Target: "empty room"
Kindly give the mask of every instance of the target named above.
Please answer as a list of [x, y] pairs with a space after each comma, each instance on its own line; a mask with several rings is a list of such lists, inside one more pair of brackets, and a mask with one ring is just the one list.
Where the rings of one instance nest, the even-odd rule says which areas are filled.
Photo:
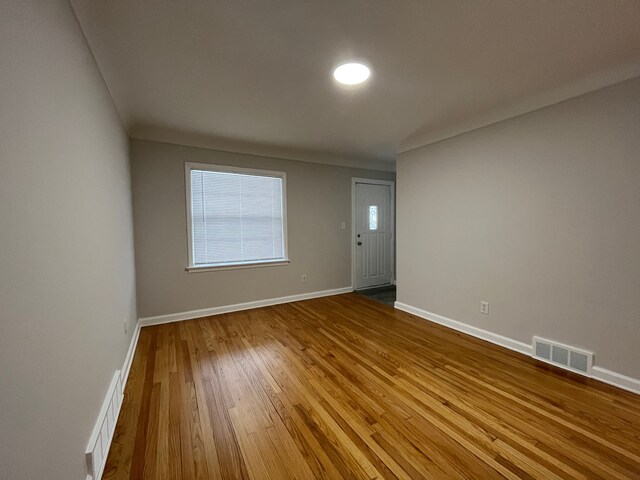
[[417, 479], [640, 479], [640, 0], [0, 0], [0, 480]]

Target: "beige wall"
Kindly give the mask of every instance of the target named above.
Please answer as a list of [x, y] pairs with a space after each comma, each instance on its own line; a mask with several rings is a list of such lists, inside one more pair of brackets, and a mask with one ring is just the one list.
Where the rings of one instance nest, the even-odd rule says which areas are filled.
[[[536, 335], [594, 351], [597, 365], [640, 379], [640, 181], [640, 79], [636, 79], [401, 155], [397, 163], [398, 301], [527, 343]], [[490, 316], [479, 314], [480, 300], [490, 301]]]
[[[0, 479], [85, 480], [84, 452], [114, 371], [122, 367], [136, 315], [133, 248], [127, 137], [69, 6], [67, 0], [7, 0], [0, 7], [0, 421]], [[123, 318], [129, 318], [129, 334], [124, 333]]]
[[[146, 317], [184, 312], [193, 310], [351, 286], [351, 178], [355, 176], [382, 179], [394, 179], [395, 174], [216, 151], [147, 141], [132, 140], [131, 149], [139, 316]], [[288, 237], [290, 265], [284, 266], [196, 273], [187, 273], [187, 247], [184, 162], [196, 162], [280, 171], [287, 172]], [[300, 283], [300, 274], [308, 274], [308, 283]], [[339, 228], [342, 221], [347, 223], [346, 231]]]

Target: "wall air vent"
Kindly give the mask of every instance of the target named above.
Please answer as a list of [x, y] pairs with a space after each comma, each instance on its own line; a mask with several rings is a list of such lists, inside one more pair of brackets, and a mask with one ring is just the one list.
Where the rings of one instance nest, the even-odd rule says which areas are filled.
[[537, 337], [533, 337], [533, 357], [550, 364], [558, 366], [574, 372], [589, 376], [593, 365], [593, 353], [573, 347]]

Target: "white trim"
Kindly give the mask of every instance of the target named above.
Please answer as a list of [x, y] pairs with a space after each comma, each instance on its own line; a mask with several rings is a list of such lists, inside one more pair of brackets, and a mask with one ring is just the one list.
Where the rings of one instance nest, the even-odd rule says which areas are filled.
[[124, 388], [122, 382], [121, 371], [117, 370], [114, 374], [101, 408], [85, 451], [85, 459], [88, 472], [87, 479], [100, 480], [102, 476], [115, 431], [116, 424], [123, 401], [124, 393]]
[[184, 312], [143, 318], [138, 319], [140, 326], [143, 327], [192, 319], [207, 316], [233, 312], [292, 302], [353, 292], [353, 288], [350, 286], [341, 288], [321, 291], [274, 298], [254, 301], [225, 306], [214, 307]]
[[591, 377], [602, 382], [609, 384], [636, 394], [640, 394], [640, 380], [620, 374], [616, 372], [597, 366], [593, 366], [591, 370]]
[[[116, 401], [116, 407], [114, 415], [111, 420], [113, 423], [110, 427], [110, 432], [106, 452], [98, 469], [97, 475], [95, 477], [90, 473], [86, 475], [86, 480], [98, 480], [101, 478], [106, 461], [111, 445], [120, 410], [123, 402], [126, 385], [137, 345], [141, 327], [139, 322], [136, 322], [128, 350], [121, 370], [115, 372], [114, 376], [108, 390], [95, 424], [85, 454], [88, 463], [87, 468], [93, 457], [93, 452], [97, 447], [97, 441], [101, 433], [105, 418], [108, 414], [108, 409], [114, 400]], [[104, 438], [99, 440], [103, 442]]]
[[[533, 346], [525, 343], [475, 327], [399, 302], [395, 302], [394, 307], [401, 310], [427, 320], [492, 343], [523, 354], [530, 356], [536, 360], [561, 368], [565, 368], [557, 364], [545, 361], [537, 357], [533, 356]], [[590, 370], [590, 375], [586, 375], [582, 372], [571, 369], [571, 371], [636, 394], [640, 394], [640, 380], [617, 373], [599, 366], [592, 366]]]
[[478, 338], [482, 339], [528, 356], [532, 355], [532, 346], [522, 342], [497, 334], [454, 320], [399, 302], [395, 302], [394, 307], [398, 309], [415, 315], [422, 318]]
[[351, 196], [351, 223], [352, 227], [351, 244], [351, 272], [352, 284], [355, 290], [357, 288], [356, 275], [356, 232], [355, 219], [356, 215], [355, 210], [355, 189], [357, 183], [389, 186], [391, 195], [390, 204], [391, 202], [390, 221], [391, 238], [390, 245], [390, 259], [391, 277], [390, 284], [395, 284], [395, 194], [395, 181], [371, 179], [356, 177], [352, 177]]
[[281, 266], [285, 266], [290, 264], [290, 259], [285, 259], [283, 260], [272, 260], [247, 263], [235, 263], [189, 267], [188, 266], [185, 270], [190, 273], [196, 273], [216, 271], [229, 270], [266, 267]]
[[[283, 265], [288, 264], [287, 204], [286, 172], [272, 171], [253, 169], [222, 165], [218, 165], [203, 163], [185, 162], [185, 197], [187, 236], [187, 260], [188, 264], [186, 269], [189, 273], [193, 269], [201, 268], [194, 264], [193, 257], [192, 218], [191, 189], [191, 170], [203, 170], [215, 172], [223, 172], [279, 178], [282, 180], [282, 207], [283, 247], [283, 258], [270, 260], [268, 261], [279, 262]], [[253, 262], [245, 263], [239, 262], [235, 264], [231, 264], [215, 266], [207, 266], [203, 268], [230, 269], [236, 269], [246, 266], [255, 267], [257, 262]]]
[[123, 391], [124, 392], [128, 378], [134, 355], [136, 350], [141, 327], [140, 323], [136, 321], [136, 323], [127, 354], [125, 358], [123, 366], [121, 370], [121, 375]]

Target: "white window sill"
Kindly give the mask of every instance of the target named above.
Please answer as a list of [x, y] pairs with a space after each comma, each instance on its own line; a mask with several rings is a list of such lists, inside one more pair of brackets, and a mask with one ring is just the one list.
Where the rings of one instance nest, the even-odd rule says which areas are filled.
[[197, 273], [213, 271], [243, 269], [265, 267], [283, 266], [291, 264], [289, 259], [280, 259], [278, 260], [274, 260], [258, 262], [214, 265], [192, 266], [185, 269], [188, 273]]

